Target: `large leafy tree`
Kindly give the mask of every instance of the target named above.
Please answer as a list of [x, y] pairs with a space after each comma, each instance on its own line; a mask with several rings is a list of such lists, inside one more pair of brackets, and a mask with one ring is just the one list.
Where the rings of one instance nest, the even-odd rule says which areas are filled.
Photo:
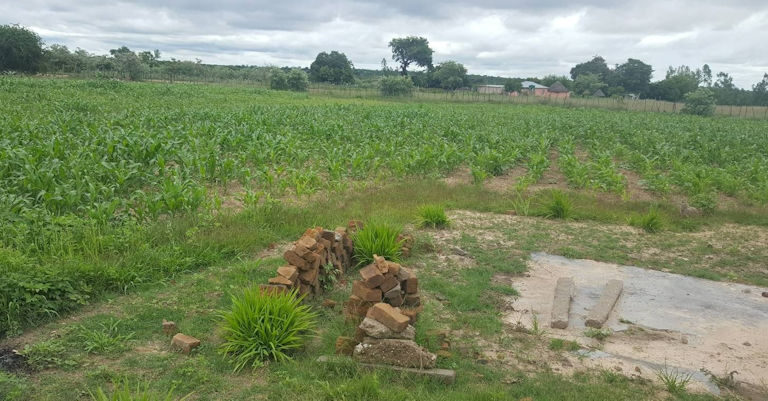
[[410, 36], [402, 38], [394, 38], [388, 43], [392, 51], [392, 58], [400, 64], [401, 75], [408, 75], [407, 69], [410, 65], [414, 64], [427, 69], [432, 69], [432, 57], [433, 51], [429, 46], [428, 40], [423, 37]]
[[754, 99], [753, 104], [758, 105], [764, 106], [768, 106], [768, 73], [765, 73], [761, 81], [756, 84], [752, 87], [753, 91], [753, 95]]
[[605, 89], [607, 86], [601, 79], [597, 74], [585, 73], [580, 75], [574, 80], [573, 87], [574, 91], [578, 94], [583, 95], [590, 95], [594, 94], [598, 90]]
[[571, 79], [576, 80], [580, 75], [589, 74], [597, 75], [602, 82], [606, 82], [612, 73], [609, 67], [608, 67], [604, 58], [598, 55], [596, 55], [589, 61], [577, 64], [570, 71]]
[[701, 71], [697, 70], [695, 71], [685, 65], [675, 68], [670, 66], [664, 80], [650, 84], [647, 95], [652, 98], [677, 102], [683, 100], [686, 94], [694, 91], [698, 88], [702, 78]]
[[0, 25], [0, 71], [8, 70], [33, 73], [38, 71], [43, 60], [43, 42], [38, 34], [24, 27], [17, 25]]
[[110, 52], [119, 72], [121, 72], [124, 76], [130, 80], [139, 80], [144, 69], [140, 59], [137, 54], [125, 46], [123, 46], [117, 49], [111, 49]]
[[329, 53], [323, 52], [319, 53], [314, 61], [310, 66], [310, 79], [315, 82], [327, 82], [335, 84], [345, 84], [354, 82], [353, 66], [351, 62], [345, 54], [334, 50]]
[[644, 63], [641, 60], [629, 58], [625, 63], [618, 66], [615, 71], [620, 85], [628, 92], [638, 94], [643, 94], [647, 93], [653, 71], [652, 66]]
[[453, 90], [466, 86], [468, 81], [467, 78], [467, 70], [464, 65], [461, 64], [454, 61], [446, 61], [437, 66], [433, 74], [433, 80], [435, 81], [436, 85], [444, 89]]

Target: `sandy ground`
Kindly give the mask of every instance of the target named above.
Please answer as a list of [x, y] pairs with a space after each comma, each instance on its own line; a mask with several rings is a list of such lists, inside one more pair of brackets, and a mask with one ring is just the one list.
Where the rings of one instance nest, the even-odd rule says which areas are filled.
[[[548, 336], [577, 341], [591, 350], [582, 352], [576, 363], [602, 368], [655, 380], [657, 371], [663, 369], [693, 376], [690, 388], [720, 393], [704, 369], [721, 378], [736, 370], [735, 380], [768, 389], [768, 299], [760, 295], [767, 289], [746, 285], [717, 282], [633, 267], [583, 260], [573, 260], [546, 254], [534, 254], [527, 275], [513, 279], [513, 285], [522, 295], [512, 301], [512, 310], [505, 317], [506, 323], [533, 327], [534, 315], [539, 326], [546, 328]], [[610, 279], [624, 280], [624, 290], [605, 326], [614, 333], [602, 342], [586, 337], [584, 323], [587, 312], [597, 301], [604, 285]], [[549, 329], [553, 292], [557, 279], [566, 276], [575, 278], [576, 290], [571, 306], [569, 327], [565, 330]]]

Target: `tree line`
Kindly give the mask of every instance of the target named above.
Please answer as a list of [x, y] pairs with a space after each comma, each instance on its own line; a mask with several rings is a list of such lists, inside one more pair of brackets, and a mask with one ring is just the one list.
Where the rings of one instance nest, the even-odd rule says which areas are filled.
[[749, 90], [736, 87], [730, 74], [723, 72], [714, 73], [707, 64], [695, 69], [688, 66], [669, 67], [663, 80], [651, 82], [653, 67], [640, 60], [631, 58], [622, 63], [610, 67], [602, 56], [596, 56], [574, 66], [568, 75], [549, 75], [544, 77], [508, 78], [471, 75], [463, 64], [450, 60], [433, 65], [434, 52], [426, 38], [413, 36], [392, 39], [389, 44], [395, 66], [390, 67], [386, 58], [381, 59], [381, 70], [357, 69], [345, 54], [335, 50], [319, 53], [308, 68], [290, 68], [207, 65], [200, 60], [188, 61], [173, 59], [164, 60], [159, 50], [136, 52], [125, 46], [110, 50], [108, 55], [96, 55], [81, 49], [71, 50], [65, 46], [56, 44], [45, 46], [38, 34], [26, 28], [16, 25], [1, 25], [0, 30], [0, 71], [16, 71], [24, 73], [65, 73], [116, 76], [130, 80], [139, 80], [156, 77], [169, 80], [202, 77], [224, 80], [239, 80], [267, 82], [277, 89], [306, 90], [307, 81], [340, 85], [385, 80], [390, 87], [405, 90], [413, 86], [454, 90], [485, 84], [502, 84], [509, 92], [521, 89], [521, 81], [528, 80], [547, 86], [559, 81], [574, 94], [580, 96], [636, 97], [678, 102], [702, 87], [709, 90], [717, 103], [724, 105], [755, 105], [768, 106], [768, 73]]

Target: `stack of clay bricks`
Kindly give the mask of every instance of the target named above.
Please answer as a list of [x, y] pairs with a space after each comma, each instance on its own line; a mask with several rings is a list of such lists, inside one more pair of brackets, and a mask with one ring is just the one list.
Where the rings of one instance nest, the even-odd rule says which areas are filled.
[[358, 327], [358, 335], [362, 335], [362, 340], [352, 348], [353, 358], [363, 363], [392, 365], [407, 368], [430, 369], [435, 367], [436, 356], [414, 342], [415, 330], [409, 317], [402, 313], [401, 309], [382, 302], [373, 305], [369, 308], [364, 318]]
[[[338, 227], [332, 231], [317, 227], [308, 229], [292, 247], [283, 254], [284, 258], [288, 264], [277, 269], [277, 275], [269, 280], [269, 284], [260, 285], [261, 290], [272, 293], [279, 293], [297, 289], [299, 294], [303, 296], [319, 295], [322, 291], [321, 281], [326, 274], [342, 274], [351, 267], [354, 247], [350, 234], [362, 224], [357, 221], [351, 221], [348, 228]], [[329, 269], [330, 265], [335, 269], [332, 273]]]
[[403, 307], [412, 309], [407, 313], [415, 318], [418, 312], [413, 312], [413, 308], [417, 308], [422, 304], [418, 292], [418, 279], [415, 275], [395, 262], [388, 261], [374, 254], [374, 263], [359, 270], [360, 279], [353, 282], [352, 293], [344, 308], [346, 318], [360, 318], [365, 317], [370, 307], [377, 303], [382, 302], [395, 307]]

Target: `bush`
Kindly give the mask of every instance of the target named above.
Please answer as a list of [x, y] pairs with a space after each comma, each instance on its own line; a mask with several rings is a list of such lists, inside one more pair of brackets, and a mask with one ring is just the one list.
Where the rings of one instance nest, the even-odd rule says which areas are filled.
[[638, 216], [634, 216], [630, 217], [629, 221], [629, 225], [640, 228], [644, 230], [649, 233], [655, 233], [661, 230], [663, 225], [661, 216], [656, 208], [652, 208], [648, 213]]
[[713, 214], [717, 207], [717, 194], [713, 192], [702, 192], [691, 197], [690, 200], [691, 206], [697, 208], [704, 214]]
[[287, 73], [279, 69], [274, 69], [270, 76], [270, 88], [274, 90], [287, 90], [303, 92], [307, 90], [309, 83], [307, 75], [305, 72], [299, 69], [293, 69]]
[[239, 371], [247, 366], [258, 367], [266, 360], [283, 361], [290, 359], [289, 354], [302, 346], [310, 330], [314, 327], [316, 315], [307, 305], [301, 305], [302, 298], [297, 296], [296, 291], [289, 293], [268, 295], [255, 287], [244, 290], [241, 294], [232, 296], [232, 310], [222, 313], [225, 342], [221, 346], [221, 352], [234, 357], [235, 371]]
[[683, 113], [688, 114], [704, 116], [710, 116], [714, 114], [716, 106], [716, 101], [714, 93], [709, 88], [700, 88], [685, 95], [685, 105], [682, 110]]
[[[146, 385], [137, 384], [135, 391], [132, 391], [127, 381], [114, 384], [114, 390], [111, 395], [107, 395], [101, 387], [94, 393], [89, 391], [92, 401], [170, 401], [174, 400], [173, 395], [173, 388], [166, 394], [162, 396], [149, 392], [147, 383]], [[191, 393], [177, 400], [178, 401], [182, 401], [190, 397]]]
[[382, 95], [387, 96], [408, 96], [412, 94], [414, 87], [412, 80], [408, 77], [396, 76], [384, 77], [379, 80], [379, 88]]
[[545, 217], [549, 218], [566, 219], [571, 216], [573, 208], [571, 200], [566, 194], [558, 190], [552, 191], [552, 198], [545, 206]]
[[364, 266], [373, 263], [373, 254], [377, 255], [391, 261], [399, 261], [401, 254], [402, 241], [398, 239], [401, 232], [401, 228], [388, 224], [380, 222], [367, 222], [364, 227], [353, 235], [354, 245], [354, 256], [357, 261], [357, 266]]
[[419, 210], [419, 224], [421, 227], [442, 228], [447, 227], [450, 223], [443, 206], [439, 205], [424, 205]]

